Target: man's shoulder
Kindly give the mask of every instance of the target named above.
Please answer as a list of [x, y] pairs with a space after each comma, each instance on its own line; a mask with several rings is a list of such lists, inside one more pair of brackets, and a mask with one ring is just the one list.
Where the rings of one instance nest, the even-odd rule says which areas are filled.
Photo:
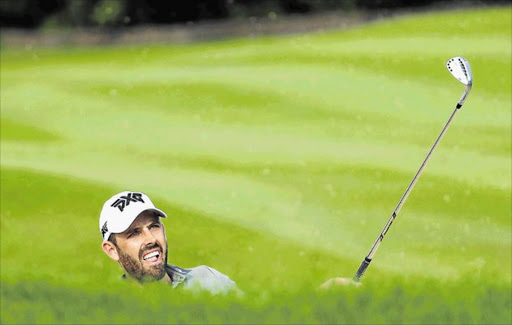
[[229, 277], [220, 272], [215, 269], [205, 265], [202, 265], [188, 269], [188, 272], [192, 275], [198, 277], [207, 277], [205, 278], [212, 277], [224, 277], [228, 278]]
[[180, 283], [183, 282], [184, 287], [188, 289], [200, 289], [209, 291], [213, 293], [227, 292], [236, 287], [235, 283], [226, 275], [209, 266], [203, 265], [191, 268], [182, 268], [169, 265], [167, 267], [174, 273], [173, 281], [176, 277]]

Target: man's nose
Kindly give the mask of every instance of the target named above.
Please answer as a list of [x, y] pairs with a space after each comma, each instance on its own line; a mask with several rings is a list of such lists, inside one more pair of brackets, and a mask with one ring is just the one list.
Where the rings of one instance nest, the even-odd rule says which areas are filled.
[[146, 245], [156, 243], [156, 238], [153, 234], [149, 229], [145, 229], [143, 230], [144, 240], [144, 244]]

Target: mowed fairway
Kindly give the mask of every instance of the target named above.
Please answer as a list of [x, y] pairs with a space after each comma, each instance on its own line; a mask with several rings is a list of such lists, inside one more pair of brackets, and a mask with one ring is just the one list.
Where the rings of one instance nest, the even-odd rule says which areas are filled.
[[[349, 30], [293, 36], [246, 39], [175, 46], [136, 46], [58, 49], [1, 49], [1, 321], [5, 323], [221, 322], [225, 323], [256, 322], [336, 322], [511, 323], [511, 8], [507, 7], [414, 15]], [[169, 243], [169, 262], [186, 268], [206, 263], [231, 277], [245, 293], [245, 298], [198, 297], [161, 286], [142, 288], [119, 281], [120, 268], [101, 251], [98, 218], [104, 200], [122, 190], [143, 191], [171, 217], [165, 221]], [[352, 277], [427, 153], [464, 89], [443, 66], [449, 58], [460, 55], [469, 58], [474, 76], [473, 89], [399, 215], [366, 274], [361, 288], [344, 288], [324, 295], [313, 290], [333, 276]]]

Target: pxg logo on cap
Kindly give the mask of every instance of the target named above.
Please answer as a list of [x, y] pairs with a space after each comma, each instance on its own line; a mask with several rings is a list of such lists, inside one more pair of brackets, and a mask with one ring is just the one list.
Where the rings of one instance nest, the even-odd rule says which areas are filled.
[[121, 212], [123, 212], [124, 208], [130, 204], [130, 202], [140, 202], [145, 203], [143, 199], [142, 198], [142, 194], [140, 193], [129, 193], [125, 196], [122, 196], [114, 202], [111, 206], [114, 207], [118, 207]]
[[108, 239], [112, 233], [121, 233], [126, 230], [137, 217], [141, 213], [147, 210], [156, 212], [158, 216], [166, 218], [166, 214], [162, 211], [154, 206], [148, 196], [140, 192], [125, 191], [115, 195], [106, 201], [101, 212], [99, 223], [100, 230], [103, 240], [108, 240]]

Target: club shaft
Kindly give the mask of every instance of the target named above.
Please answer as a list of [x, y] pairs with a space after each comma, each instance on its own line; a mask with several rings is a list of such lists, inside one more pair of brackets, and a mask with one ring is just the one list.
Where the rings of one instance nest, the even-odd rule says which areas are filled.
[[[460, 108], [463, 105], [459, 102], [433, 145], [415, 175], [405, 192], [399, 201], [393, 212], [388, 220], [379, 236], [377, 238], [369, 252], [361, 264], [359, 268], [354, 276], [354, 281], [358, 282], [363, 275], [372, 260], [374, 255], [379, 247], [384, 237], [388, 231], [391, 226], [397, 215], [420, 176], [435, 149], [447, 130], [457, 112]], [[465, 99], [466, 92], [462, 99]]]

